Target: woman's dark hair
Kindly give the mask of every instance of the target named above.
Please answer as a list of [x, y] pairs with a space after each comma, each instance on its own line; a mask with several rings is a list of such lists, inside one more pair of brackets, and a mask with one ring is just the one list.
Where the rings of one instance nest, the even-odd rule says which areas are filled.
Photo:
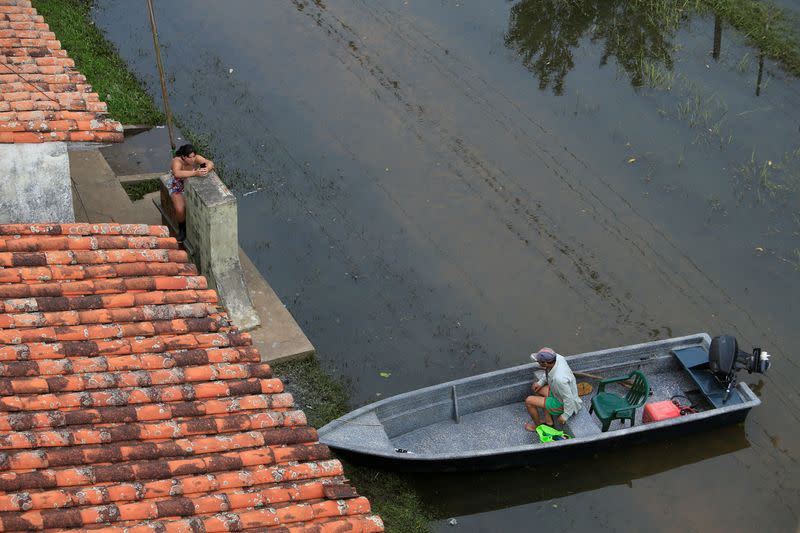
[[181, 146], [176, 150], [175, 155], [180, 157], [184, 157], [188, 156], [193, 153], [197, 154], [195, 147], [191, 144], [186, 144]]

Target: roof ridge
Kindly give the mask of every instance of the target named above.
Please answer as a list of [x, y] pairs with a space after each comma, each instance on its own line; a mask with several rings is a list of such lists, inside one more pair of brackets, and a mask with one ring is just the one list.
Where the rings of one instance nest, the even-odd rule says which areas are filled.
[[148, 387], [133, 387], [114, 389], [113, 393], [103, 390], [4, 397], [0, 397], [0, 407], [10, 413], [29, 411], [47, 411], [56, 409], [73, 410], [83, 408], [117, 407], [129, 405], [176, 402], [239, 396], [247, 394], [259, 394], [282, 393], [284, 384], [277, 378], [244, 378], [240, 379], [195, 384], [159, 385]]
[[70, 392], [133, 387], [147, 387], [155, 385], [163, 385], [251, 378], [270, 378], [272, 374], [270, 365], [263, 363], [213, 363], [205, 365], [178, 367], [154, 370], [141, 370], [122, 372], [102, 372], [49, 377], [37, 377], [0, 378], [0, 396], [9, 396], [63, 392]]
[[[97, 529], [105, 533], [137, 533], [169, 531], [218, 531], [222, 532], [255, 529], [263, 530], [284, 524], [307, 523], [330, 524], [332, 528], [314, 529], [322, 532], [345, 531], [372, 532], [383, 531], [383, 524], [379, 517], [354, 516], [350, 519], [350, 515], [362, 515], [372, 512], [368, 501], [364, 496], [347, 500], [327, 500], [311, 504], [301, 503], [284, 507], [270, 506], [236, 513], [229, 511], [172, 520], [139, 522]], [[310, 531], [304, 525], [296, 531]], [[292, 529], [283, 529], [291, 533]]]
[[271, 388], [278, 389], [275, 393], [265, 393], [231, 397], [203, 398], [186, 401], [162, 402], [150, 402], [138, 404], [104, 406], [88, 408], [39, 410], [31, 412], [26, 411], [7, 413], [0, 413], [0, 431], [21, 431], [56, 428], [79, 425], [160, 421], [161, 420], [178, 420], [182, 418], [238, 413], [249, 411], [267, 411], [292, 408], [294, 400], [291, 394], [282, 392], [283, 388], [280, 380], [273, 380], [278, 383]]
[[[23, 528], [32, 524], [43, 527], [81, 527], [102, 522], [108, 523], [127, 522], [140, 523], [144, 520], [151, 520], [170, 517], [196, 517], [190, 520], [208, 521], [209, 525], [224, 515], [226, 522], [234, 515], [237, 521], [255, 521], [261, 527], [304, 521], [310, 516], [314, 518], [324, 518], [369, 512], [369, 501], [365, 498], [359, 497], [348, 500], [325, 500], [321, 483], [316, 490], [294, 491], [286, 490], [283, 498], [265, 504], [262, 495], [257, 493], [242, 494], [232, 502], [226, 494], [211, 494], [192, 499], [181, 497], [173, 497], [154, 502], [140, 502], [122, 505], [110, 504], [101, 506], [72, 509], [32, 511], [22, 514], [10, 513], [0, 519], [0, 527]], [[183, 519], [169, 521], [176, 525], [182, 523]]]
[[[209, 492], [207, 496], [226, 496], [230, 501], [232, 508], [242, 508], [250, 506], [262, 507], [266, 504], [280, 504], [290, 502], [308, 500], [323, 500], [326, 487], [341, 485], [347, 487], [342, 476], [328, 477], [302, 481], [298, 483], [265, 484], [247, 488], [225, 489]], [[143, 504], [150, 506], [158, 502], [169, 502], [174, 500], [187, 498], [186, 496], [166, 495], [161, 497], [143, 498], [131, 498], [114, 502], [89, 504], [96, 509], [109, 506], [118, 506], [118, 511], [107, 511], [111, 514], [119, 516], [121, 520], [126, 520], [124, 508], [146, 510], [139, 506]], [[52, 496], [61, 496], [60, 500], [52, 507], [35, 506], [33, 500], [30, 501], [30, 509], [25, 510], [65, 509], [78, 508], [85, 511], [92, 507], [80, 505], [71, 500], [67, 500], [62, 494]], [[19, 512], [20, 508], [7, 509], [0, 507], [2, 511]], [[148, 517], [139, 514], [141, 520]], [[6, 502], [0, 500], [0, 505]], [[254, 502], [253, 497], [259, 498]]]
[[102, 223], [36, 223], [32, 224], [6, 224], [0, 225], [0, 235], [122, 235], [131, 235], [165, 237], [169, 237], [169, 229], [164, 225], [130, 224]]
[[79, 251], [92, 250], [125, 249], [178, 249], [179, 245], [174, 237], [136, 236], [118, 235], [101, 235], [93, 234], [88, 236], [78, 235], [39, 236], [35, 235], [27, 236], [0, 236], [0, 252], [29, 252], [67, 250]]
[[118, 464], [101, 464], [59, 468], [44, 468], [33, 471], [7, 472], [0, 476], [0, 490], [17, 492], [32, 488], [49, 488], [92, 485], [98, 482], [116, 482], [170, 479], [179, 475], [201, 475], [221, 471], [239, 470], [246, 467], [275, 465], [298, 461], [322, 460], [330, 457], [330, 452], [326, 445], [317, 443], [284, 446], [280, 447], [264, 446], [255, 450], [235, 451], [208, 454], [204, 456], [185, 459], [171, 459], [160, 461], [129, 461]]
[[133, 263], [80, 265], [53, 265], [29, 267], [7, 267], [0, 270], [0, 283], [22, 283], [95, 279], [116, 278], [139, 276], [198, 276], [197, 267], [192, 263], [160, 262], [137, 262]]
[[144, 262], [175, 262], [184, 263], [189, 261], [187, 251], [178, 249], [105, 249], [101, 250], [55, 250], [28, 252], [0, 252], [0, 266], [6, 267], [19, 266], [36, 266], [59, 265], [121, 263]]
[[65, 341], [21, 343], [13, 345], [0, 345], [0, 360], [26, 360], [57, 359], [63, 356], [74, 356], [95, 354], [102, 355], [119, 355], [153, 353], [160, 353], [176, 350], [210, 347], [249, 346], [253, 343], [249, 334], [232, 330], [217, 332], [192, 332], [169, 335], [158, 335], [142, 338], [124, 338], [78, 341]]
[[212, 363], [257, 363], [262, 362], [258, 353], [253, 347], [232, 347], [230, 348], [202, 348], [164, 352], [160, 354], [138, 354], [115, 356], [106, 356], [102, 355], [65, 357], [54, 359], [0, 361], [0, 377], [37, 377], [57, 375], [118, 371], [168, 369], [169, 368], [202, 365]]
[[89, 487], [46, 489], [35, 492], [23, 492], [0, 494], [0, 511], [13, 510], [21, 508], [41, 508], [62, 506], [68, 504], [75, 506], [86, 505], [100, 505], [118, 501], [138, 501], [172, 495], [181, 495], [194, 494], [225, 489], [247, 488], [290, 480], [294, 482], [318, 478], [331, 478], [344, 475], [341, 462], [335, 458], [292, 465], [263, 467], [247, 467], [231, 472], [212, 473], [200, 476], [194, 475], [177, 476], [171, 479], [155, 480], [140, 482], [100, 483]]
[[132, 293], [71, 296], [12, 298], [0, 300], [0, 312], [13, 313], [22, 313], [64, 311], [91, 309], [112, 309], [134, 307], [149, 305], [180, 304], [204, 302], [209, 303], [218, 303], [218, 298], [215, 291], [208, 289], [201, 290], [188, 289], [180, 291], [151, 291]]
[[100, 309], [45, 312], [19, 313], [8, 313], [0, 314], [0, 328], [13, 329], [100, 324], [121, 323], [177, 319], [186, 318], [201, 318], [222, 313], [215, 303], [189, 303], [150, 305], [113, 309]]
[[12, 450], [5, 453], [1, 465], [2, 471], [13, 470], [28, 470], [49, 469], [96, 464], [110, 464], [128, 461], [152, 461], [168, 458], [200, 457], [204, 455], [269, 446], [276, 447], [290, 445], [311, 444], [316, 441], [316, 430], [297, 433], [290, 443], [281, 438], [278, 442], [267, 432], [253, 431], [227, 434], [223, 437], [199, 435], [181, 439], [156, 442], [113, 443], [100, 446], [77, 446], [31, 450], [27, 449]]
[[183, 318], [168, 320], [155, 320], [116, 324], [100, 324], [81, 326], [47, 326], [34, 328], [16, 329], [0, 329], [0, 343], [9, 344], [22, 344], [34, 342], [75, 341], [87, 339], [92, 340], [98, 340], [129, 337], [152, 337], [166, 332], [183, 333], [194, 332], [219, 331], [230, 325], [226, 317], [221, 313], [199, 318]]
[[133, 278], [121, 278], [55, 282], [44, 282], [36, 284], [18, 284], [12, 283], [0, 285], [0, 298], [5, 299], [50, 296], [78, 296], [82, 295], [120, 293], [131, 291], [177, 290], [192, 289], [208, 289], [206, 277], [200, 276], [141, 276]]
[[307, 425], [305, 414], [300, 410], [285, 410], [251, 414], [238, 414], [226, 417], [216, 416], [196, 417], [192, 419], [118, 424], [94, 425], [90, 427], [67, 426], [61, 429], [53, 429], [10, 432], [0, 436], [0, 448], [5, 449], [29, 448], [34, 442], [37, 448], [94, 444], [101, 444], [124, 441], [146, 441], [181, 438], [193, 435], [215, 435], [246, 431], [303, 426]]

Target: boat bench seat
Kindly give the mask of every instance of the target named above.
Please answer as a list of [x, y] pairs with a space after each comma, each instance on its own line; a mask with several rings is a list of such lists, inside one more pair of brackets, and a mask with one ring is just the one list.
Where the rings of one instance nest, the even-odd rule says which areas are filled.
[[601, 433], [601, 429], [596, 418], [589, 413], [587, 407], [584, 405], [576, 414], [569, 418], [566, 424], [567, 432], [576, 437], [585, 437], [595, 435]]

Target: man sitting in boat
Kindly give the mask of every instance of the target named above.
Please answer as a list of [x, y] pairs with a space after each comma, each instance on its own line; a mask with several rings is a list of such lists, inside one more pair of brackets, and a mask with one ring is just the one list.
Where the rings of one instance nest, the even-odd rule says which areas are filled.
[[559, 424], [564, 425], [570, 416], [578, 412], [583, 404], [579, 396], [575, 377], [565, 358], [546, 346], [530, 356], [545, 370], [544, 376], [532, 385], [533, 395], [526, 397], [525, 405], [534, 423], [525, 423], [525, 429], [532, 432], [536, 431], [537, 426], [543, 423], [539, 409], [544, 410], [544, 423], [551, 426], [554, 422], [553, 417], [557, 417]]

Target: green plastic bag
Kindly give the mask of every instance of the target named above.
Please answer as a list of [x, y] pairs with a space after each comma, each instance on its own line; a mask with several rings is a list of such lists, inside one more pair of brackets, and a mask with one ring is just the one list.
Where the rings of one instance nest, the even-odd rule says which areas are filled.
[[568, 439], [573, 437], [562, 431], [557, 430], [545, 424], [540, 424], [536, 429], [539, 438], [542, 443]]

